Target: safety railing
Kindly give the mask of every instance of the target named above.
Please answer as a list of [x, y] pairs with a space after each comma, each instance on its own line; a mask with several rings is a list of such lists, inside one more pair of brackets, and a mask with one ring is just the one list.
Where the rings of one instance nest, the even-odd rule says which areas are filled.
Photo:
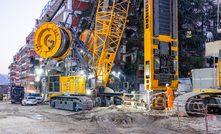
[[123, 96], [123, 103], [122, 103], [124, 107], [129, 106], [133, 108], [140, 109], [150, 112], [150, 110], [156, 109], [155, 110], [159, 109], [164, 110], [163, 113], [164, 111], [167, 116], [168, 110], [167, 112], [166, 101], [167, 101], [166, 97], [162, 92], [157, 94], [158, 95], [151, 93], [153, 92], [149, 92], [143, 93], [138, 92], [136, 93], [124, 93]]
[[123, 103], [122, 103], [124, 107], [129, 106], [133, 107], [134, 108], [139, 108], [144, 110], [148, 110], [149, 109], [148, 106], [150, 104], [148, 100], [148, 95], [149, 97], [148, 93], [144, 94], [138, 93], [123, 93]]
[[[207, 123], [206, 112], [206, 108], [204, 104], [202, 103], [195, 102], [193, 103], [177, 103], [177, 110], [178, 124], [178, 125], [180, 129], [180, 125], [181, 119], [180, 121], [180, 116], [184, 116], [185, 111], [180, 111], [179, 106], [179, 104], [182, 104], [186, 106], [187, 105], [194, 105], [192, 106], [196, 108], [195, 105], [199, 108], [200, 105], [202, 107], [199, 109], [193, 109], [195, 108], [191, 109], [195, 111], [194, 112], [188, 111], [185, 112], [188, 114], [201, 115], [205, 117], [205, 130], [208, 134]], [[183, 109], [186, 110], [186, 109], [187, 108]], [[203, 111], [203, 112], [201, 111], [202, 109]]]
[[[210, 122], [211, 124], [214, 120], [214, 122], [218, 120], [217, 117], [218, 117], [217, 113], [218, 114], [221, 114], [221, 104], [207, 104], [206, 107], [207, 111], [206, 109], [207, 121], [207, 131], [209, 131], [209, 127], [212, 127], [219, 128], [219, 133], [221, 130], [221, 124], [219, 124], [213, 123], [217, 125], [211, 125]], [[210, 110], [208, 109], [213, 108], [212, 112], [216, 112], [217, 114], [211, 114], [210, 115]], [[211, 122], [208, 121], [212, 120], [211, 121]], [[209, 110], [209, 114], [208, 112]]]
[[[44, 8], [43, 8], [39, 18], [41, 20], [47, 12], [52, 4], [51, 5], [51, 1], [48, 1]], [[56, 0], [54, 0], [54, 1], [55, 1]]]

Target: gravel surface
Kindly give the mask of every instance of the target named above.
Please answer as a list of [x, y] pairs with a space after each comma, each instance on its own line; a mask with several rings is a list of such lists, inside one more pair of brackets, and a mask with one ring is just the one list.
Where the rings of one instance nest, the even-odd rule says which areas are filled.
[[[184, 134], [197, 133], [201, 134], [205, 133], [205, 118], [199, 117], [180, 117], [181, 122], [179, 127], [177, 117], [171, 113], [162, 113], [158, 111], [153, 111], [149, 113], [134, 109], [126, 108], [120, 106], [100, 107], [95, 108], [89, 111], [74, 112], [52, 109], [48, 105], [26, 106], [22, 106], [19, 104], [11, 104], [8, 102], [1, 102], [0, 105], [0, 134], [63, 134], [67, 134], [71, 133], [76, 134]], [[217, 118], [216, 121], [210, 121], [209, 133], [221, 133], [221, 129], [217, 125], [214, 129], [212, 124], [221, 123]]]

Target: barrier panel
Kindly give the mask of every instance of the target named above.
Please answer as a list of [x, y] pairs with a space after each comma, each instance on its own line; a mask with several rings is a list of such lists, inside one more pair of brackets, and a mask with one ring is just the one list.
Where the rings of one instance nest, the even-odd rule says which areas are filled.
[[[209, 127], [212, 127], [221, 128], [221, 124], [218, 124], [218, 126], [215, 122], [216, 126], [214, 125], [209, 125], [209, 121], [217, 121], [218, 120], [217, 117], [219, 113], [220, 115], [221, 113], [221, 104], [207, 104], [206, 107], [207, 110], [206, 111], [208, 123], [207, 128], [208, 131]], [[210, 115], [210, 110], [213, 110], [211, 112], [215, 112], [218, 114], [211, 114]], [[212, 108], [214, 109], [211, 109]]]

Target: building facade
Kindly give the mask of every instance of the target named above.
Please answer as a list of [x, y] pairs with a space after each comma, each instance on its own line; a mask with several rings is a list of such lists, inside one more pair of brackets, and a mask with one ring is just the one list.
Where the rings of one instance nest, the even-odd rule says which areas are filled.
[[[88, 4], [87, 4], [89, 0], [65, 0], [65, 4], [61, 7], [51, 21], [52, 22], [58, 25], [62, 22], [64, 22], [66, 19], [69, 13], [70, 13], [74, 10], [72, 9], [76, 9], [75, 14], [75, 15], [70, 15], [70, 16], [67, 21], [68, 24], [72, 24], [73, 27], [77, 27], [79, 20], [79, 18], [78, 17], [74, 17], [77, 14], [81, 14], [81, 13], [84, 9], [88, 8]], [[57, 8], [62, 0], [50, 0], [52, 1], [48, 1], [48, 2], [42, 10], [40, 17], [37, 19], [36, 20], [36, 27], [39, 27], [42, 23], [47, 22], [50, 17], [51, 16], [52, 16], [54, 12]], [[73, 24], [72, 22], [73, 18], [75, 18]]]
[[9, 92], [11, 88], [11, 86], [16, 85], [14, 86], [18, 86], [21, 84], [17, 82], [19, 81], [19, 77], [19, 75], [18, 77], [19, 71], [19, 66], [18, 62], [19, 58], [20, 58], [18, 54], [17, 54], [13, 56], [13, 61], [8, 68], [9, 70], [9, 76], [8, 74], [9, 78], [8, 76], [9, 80]]
[[[33, 46], [33, 37], [35, 30], [34, 28], [33, 31], [28, 35], [26, 39], [26, 43], [19, 51], [19, 57], [20, 57], [18, 62], [19, 64], [19, 71], [20, 71], [19, 75], [18, 75], [20, 79], [19, 80], [20, 85], [25, 87], [26, 92], [40, 92], [38, 91], [37, 91], [37, 87], [34, 86], [35, 80], [35, 67], [33, 70], [33, 65], [34, 67], [36, 63], [37, 62], [33, 60], [39, 60], [39, 56], [36, 53]], [[38, 62], [37, 63], [38, 65]]]
[[[34, 67], [36, 63], [38, 64], [39, 62], [35, 62], [39, 60], [39, 57], [36, 53], [33, 46], [33, 37], [35, 30], [34, 28], [31, 33], [26, 37], [26, 43], [13, 58], [13, 62], [9, 67], [9, 90], [10, 90], [12, 86], [22, 86], [25, 88], [25, 92], [28, 93], [32, 93], [39, 92], [39, 90], [34, 86], [35, 80], [35, 70], [32, 68]], [[32, 58], [35, 57], [34, 59]]]

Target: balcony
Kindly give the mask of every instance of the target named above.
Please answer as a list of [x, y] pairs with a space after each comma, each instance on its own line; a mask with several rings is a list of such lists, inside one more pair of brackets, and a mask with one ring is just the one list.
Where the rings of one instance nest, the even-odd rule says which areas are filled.
[[23, 70], [20, 74], [20, 77], [22, 78], [34, 76], [36, 75], [32, 73], [28, 70], [24, 71]]
[[[42, 23], [46, 22], [48, 19], [47, 15], [48, 16], [52, 16], [54, 12], [59, 5], [61, 1], [62, 0], [54, 0], [50, 1], [47, 3], [42, 11], [42, 12], [40, 16], [37, 25], [36, 23], [36, 27], [37, 27]], [[59, 21], [63, 21], [63, 13], [66, 11], [71, 12], [72, 10], [72, 6], [71, 8], [72, 2], [72, 0], [67, 0], [67, 4], [66, 2], [63, 7], [60, 8], [60, 9], [54, 17], [52, 21], [55, 23]]]
[[12, 70], [11, 69], [10, 74], [16, 74], [16, 70]]
[[37, 76], [33, 73], [28, 73], [27, 76]]
[[21, 84], [19, 83], [15, 83], [16, 86], [19, 86]]
[[14, 82], [15, 81], [10, 81], [10, 84], [13, 84]]
[[41, 14], [39, 18], [40, 21], [42, 22], [46, 22], [48, 18], [47, 17], [46, 15], [49, 14], [47, 15], [51, 16], [58, 5], [60, 1], [61, 0], [51, 0], [53, 1], [48, 1], [48, 2], [42, 10]]
[[31, 71], [24, 70], [26, 71], [22, 71], [21, 74], [21, 75], [25, 75], [26, 74]]
[[17, 74], [17, 76], [21, 76], [21, 72]]
[[26, 54], [22, 56], [19, 60], [19, 62], [23, 61], [24, 60], [29, 57], [30, 57], [30, 53], [26, 53]]
[[29, 84], [34, 84], [34, 82], [29, 82]]
[[12, 69], [14, 67], [14, 63], [11, 63], [8, 67], [8, 69]]
[[57, 1], [55, 0], [51, 0], [53, 1], [48, 1], [48, 2], [42, 10], [41, 14], [39, 18], [41, 20], [46, 14], [50, 9], [50, 7]]
[[22, 68], [26, 67], [30, 65], [30, 62], [23, 62], [25, 63], [21, 64], [20, 68]]
[[25, 83], [30, 81], [26, 79], [22, 79], [18, 82], [21, 83]]
[[8, 79], [13, 79], [17, 76], [13, 75], [11, 76], [9, 76]]

